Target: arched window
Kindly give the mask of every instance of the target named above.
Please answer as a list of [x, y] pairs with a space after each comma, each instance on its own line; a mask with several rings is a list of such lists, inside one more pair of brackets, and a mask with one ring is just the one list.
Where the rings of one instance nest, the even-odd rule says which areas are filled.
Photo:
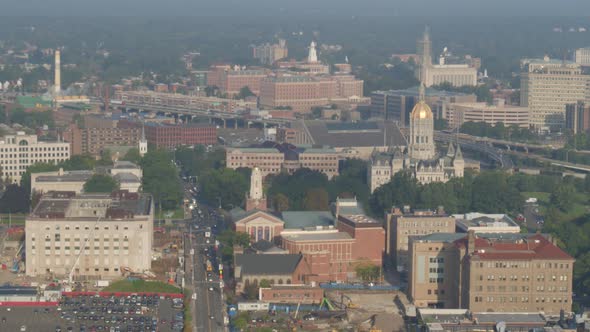
[[283, 280], [281, 279], [279, 279], [278, 282], [279, 285], [282, 285], [283, 284]]

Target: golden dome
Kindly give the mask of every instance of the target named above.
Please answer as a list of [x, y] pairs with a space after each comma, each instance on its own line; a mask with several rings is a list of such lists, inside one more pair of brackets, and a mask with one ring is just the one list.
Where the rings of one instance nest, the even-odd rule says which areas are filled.
[[423, 101], [419, 101], [414, 107], [411, 113], [411, 118], [428, 119], [426, 118], [431, 119], [433, 118], [433, 114], [431, 108]]

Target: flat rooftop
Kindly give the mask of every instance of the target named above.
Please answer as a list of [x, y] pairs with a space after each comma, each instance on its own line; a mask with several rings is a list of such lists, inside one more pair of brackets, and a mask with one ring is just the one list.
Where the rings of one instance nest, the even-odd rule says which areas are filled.
[[[93, 173], [92, 171], [69, 171], [64, 173], [60, 175], [56, 172], [52, 172], [40, 173], [43, 174], [36, 177], [36, 182], [85, 182], [92, 177]], [[46, 173], [48, 175], [42, 175]]]
[[111, 220], [132, 219], [136, 216], [145, 216], [151, 214], [151, 195], [125, 192], [117, 194], [78, 194], [76, 195], [72, 192], [53, 192], [43, 196], [33, 211], [28, 218], [38, 219], [59, 220], [96, 220], [97, 218], [103, 220]]
[[456, 214], [452, 216], [456, 219], [456, 226], [463, 231], [467, 231], [471, 228], [488, 228], [491, 230], [494, 228], [501, 228], [508, 227], [521, 228], [512, 218], [505, 214], [493, 214], [471, 213], [467, 213], [465, 214]]
[[352, 240], [352, 237], [348, 233], [344, 232], [332, 231], [328, 232], [322, 231], [305, 231], [301, 232], [282, 234], [281, 235], [285, 240], [296, 241], [345, 241]]

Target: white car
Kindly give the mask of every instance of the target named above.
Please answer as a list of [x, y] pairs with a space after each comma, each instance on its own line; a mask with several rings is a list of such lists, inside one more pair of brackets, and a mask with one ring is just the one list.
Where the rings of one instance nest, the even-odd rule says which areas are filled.
[[24, 325], [23, 324], [20, 328], [20, 331], [23, 332], [27, 330], [26, 326]]

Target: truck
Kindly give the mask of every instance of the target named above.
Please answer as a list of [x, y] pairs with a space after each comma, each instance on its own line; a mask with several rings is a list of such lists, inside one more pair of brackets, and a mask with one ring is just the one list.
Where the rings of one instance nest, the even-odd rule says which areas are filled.
[[207, 260], [206, 263], [206, 271], [208, 272], [212, 272], [212, 265], [210, 260]]

